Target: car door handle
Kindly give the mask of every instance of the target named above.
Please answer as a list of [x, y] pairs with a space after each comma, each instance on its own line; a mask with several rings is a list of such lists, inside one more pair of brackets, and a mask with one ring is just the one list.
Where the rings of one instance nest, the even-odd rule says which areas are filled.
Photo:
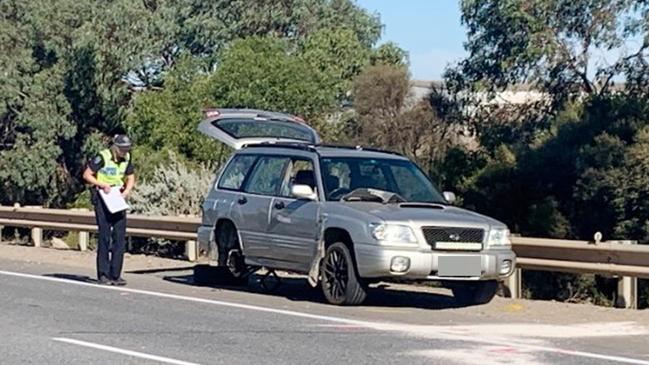
[[242, 205], [247, 203], [247, 199], [245, 197], [241, 197], [237, 200], [238, 204]]
[[280, 201], [274, 204], [274, 207], [279, 210], [284, 209], [285, 207], [285, 206], [284, 202]]

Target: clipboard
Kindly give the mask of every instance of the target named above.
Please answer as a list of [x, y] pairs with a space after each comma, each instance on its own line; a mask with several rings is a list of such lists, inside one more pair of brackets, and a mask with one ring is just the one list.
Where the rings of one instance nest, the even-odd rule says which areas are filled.
[[107, 208], [111, 213], [115, 213], [123, 211], [130, 209], [130, 206], [126, 203], [125, 199], [121, 196], [120, 187], [112, 187], [110, 193], [106, 194], [102, 189], [99, 189], [99, 194], [105, 204]]

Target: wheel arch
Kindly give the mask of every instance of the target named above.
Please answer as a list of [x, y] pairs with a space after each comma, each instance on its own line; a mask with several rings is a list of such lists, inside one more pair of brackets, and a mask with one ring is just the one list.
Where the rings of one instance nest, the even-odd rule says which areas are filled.
[[337, 242], [342, 242], [349, 249], [353, 262], [355, 271], [357, 275], [359, 275], [357, 259], [356, 255], [356, 251], [354, 247], [354, 242], [351, 235], [347, 229], [335, 226], [325, 228], [324, 237], [324, 248], [326, 253], [327, 248]]
[[233, 220], [229, 218], [221, 217], [216, 222], [214, 226], [214, 243], [217, 250], [217, 254], [220, 255], [221, 253], [219, 250], [221, 249], [218, 241], [218, 231], [224, 227], [228, 226], [235, 230], [238, 240], [238, 247], [243, 255], [245, 254], [243, 243], [240, 230], [237, 227]]

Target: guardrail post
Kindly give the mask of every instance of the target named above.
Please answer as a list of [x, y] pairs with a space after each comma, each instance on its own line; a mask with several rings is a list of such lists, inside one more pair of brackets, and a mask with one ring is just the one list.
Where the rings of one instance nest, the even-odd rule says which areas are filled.
[[35, 247], [40, 247], [42, 246], [43, 236], [43, 229], [41, 228], [33, 227], [31, 231], [31, 239], [34, 246]]
[[509, 293], [507, 293], [510, 298], [515, 299], [520, 299], [522, 296], [522, 269], [516, 267], [513, 272], [504, 282], [504, 286], [508, 289]]
[[197, 260], [197, 242], [193, 240], [188, 240], [190, 241], [186, 241], [185, 248], [185, 255], [189, 261], [193, 262]]
[[90, 236], [89, 232], [84, 231], [80, 231], [82, 232], [79, 232], [79, 243], [78, 241], [80, 251], [87, 251], [89, 242], [89, 236]]
[[[87, 251], [90, 237], [90, 233], [86, 231], [79, 231], [78, 234], [78, 242], [79, 250], [82, 251]], [[79, 209], [72, 209], [84, 212], [90, 211], [86, 208], [83, 208]]]
[[637, 308], [637, 278], [633, 277], [622, 277], [618, 279], [618, 285], [616, 305], [618, 308], [635, 309]]
[[[43, 237], [43, 229], [39, 227], [35, 227], [31, 229], [31, 239], [34, 246], [35, 247], [42, 247]], [[36, 209], [42, 209], [42, 206], [25, 206], [25, 208]]]
[[[637, 301], [638, 297], [637, 292], [637, 278], [624, 276], [618, 278], [618, 282], [616, 303], [616, 307], [620, 308], [633, 309], [637, 309]], [[637, 244], [637, 241], [616, 241], [616, 243], [625, 244]]]

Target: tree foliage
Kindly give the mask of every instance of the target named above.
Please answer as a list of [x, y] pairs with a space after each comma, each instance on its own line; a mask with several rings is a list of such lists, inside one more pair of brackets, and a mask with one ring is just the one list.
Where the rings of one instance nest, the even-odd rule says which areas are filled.
[[[649, 9], [647, 3], [630, 0], [588, 0], [584, 1], [554, 0], [525, 1], [511, 0], [494, 2], [486, 0], [463, 0], [462, 5], [462, 19], [468, 30], [468, 41], [466, 47], [471, 56], [460, 63], [460, 71], [466, 81], [475, 82], [491, 90], [504, 88], [515, 84], [528, 83], [548, 92], [559, 102], [583, 92], [590, 95], [609, 92], [614, 77], [629, 70], [630, 66], [644, 59], [649, 44], [645, 39], [648, 30], [645, 26]], [[598, 51], [620, 51], [620, 57], [608, 64], [597, 57]], [[633, 45], [627, 41], [640, 39], [639, 44]]]
[[[315, 101], [308, 99], [308, 92], [324, 90], [321, 94], [343, 90], [349, 74], [355, 72], [355, 60], [343, 60], [336, 72], [315, 72], [322, 64], [307, 63], [306, 51], [331, 58], [328, 53], [340, 50], [336, 42], [346, 43], [346, 53], [352, 57], [351, 47], [359, 47], [365, 55], [380, 36], [381, 25], [376, 15], [370, 14], [349, 0], [305, 0], [252, 2], [240, 0], [201, 1], [155, 0], [78, 1], [64, 0], [53, 2], [37, 0], [27, 2], [0, 0], [0, 68], [3, 74], [0, 85], [0, 203], [63, 205], [73, 200], [84, 189], [80, 177], [86, 159], [104, 145], [113, 134], [129, 129], [141, 139], [135, 155], [140, 167], [152, 171], [156, 163], [165, 159], [161, 151], [168, 149], [181, 153], [187, 160], [218, 161], [223, 156], [222, 146], [196, 136], [195, 126], [205, 101], [243, 105], [247, 103], [263, 106], [291, 109], [308, 114], [321, 110], [332, 101], [326, 95]], [[240, 66], [254, 65], [255, 58], [236, 58], [243, 45], [227, 53], [234, 40], [262, 35], [276, 39], [286, 54], [267, 53], [271, 58], [255, 70], [275, 72], [272, 91], [281, 90], [281, 82], [292, 82], [291, 87], [300, 98], [289, 102], [289, 91], [279, 98], [283, 101], [270, 100], [271, 92], [255, 100], [244, 91], [223, 89], [223, 84], [211, 83], [212, 90], [204, 89], [202, 84], [217, 78], [255, 93], [253, 83], [244, 84], [222, 71], [218, 77], [210, 77], [220, 67], [221, 57], [230, 57], [225, 65], [242, 77], [252, 76], [232, 63], [241, 61]], [[282, 70], [283, 65], [312, 81], [304, 86]], [[322, 53], [316, 47], [335, 46]], [[333, 39], [324, 33], [331, 30]]]
[[[642, 21], [649, 10], [644, 3], [620, 0], [572, 2], [566, 1], [538, 1], [534, 2], [465, 0], [462, 4], [463, 20], [468, 27], [467, 58], [446, 72], [446, 87], [434, 93], [431, 102], [442, 118], [467, 123], [479, 142], [484, 164], [472, 171], [467, 171], [464, 185], [465, 203], [504, 220], [522, 234], [538, 234], [589, 239], [597, 230], [610, 238], [647, 239], [646, 217], [628, 197], [638, 195], [641, 183], [627, 188], [629, 178], [636, 169], [625, 161], [643, 166], [630, 152], [641, 150], [642, 130], [647, 124], [645, 106], [646, 96], [637, 90], [638, 79], [625, 79], [623, 84], [614, 88], [613, 79], [630, 75], [632, 68], [643, 67], [646, 45], [643, 40], [647, 33]], [[491, 97], [494, 91], [516, 90], [523, 82], [530, 93], [536, 92], [537, 99], [517, 104], [499, 102]], [[599, 64], [593, 54], [602, 49], [615, 50], [633, 46], [633, 50], [623, 54], [611, 65]], [[501, 160], [505, 149], [513, 158]], [[640, 45], [633, 43], [639, 36]]]
[[309, 118], [333, 106], [335, 101], [335, 89], [328, 85], [328, 74], [311, 64], [298, 54], [291, 54], [285, 41], [279, 39], [254, 37], [233, 42], [232, 46], [221, 57], [220, 66], [207, 82], [208, 95], [218, 107], [248, 107], [281, 111], [304, 116]]
[[380, 38], [381, 26], [378, 16], [370, 14], [350, 0], [299, 0], [277, 1], [220, 0], [212, 1], [192, 0], [188, 1], [170, 0], [168, 5], [177, 13], [176, 22], [179, 26], [178, 45], [194, 55], [211, 55], [221, 50], [225, 45], [238, 38], [246, 38], [254, 36], [272, 36], [284, 39], [296, 44], [318, 30], [342, 27], [350, 29], [357, 37], [364, 47], [369, 48]]
[[[649, 216], [645, 202], [649, 189], [649, 174], [647, 168], [647, 96], [646, 61], [649, 31], [646, 24], [649, 7], [646, 2], [619, 0], [591, 1], [507, 1], [463, 0], [462, 19], [468, 30], [466, 46], [468, 57], [446, 71], [444, 85], [435, 89], [429, 100], [438, 115], [449, 122], [462, 123], [479, 144], [476, 150], [459, 145], [452, 148], [443, 161], [445, 186], [459, 188], [465, 206], [505, 221], [515, 232], [530, 236], [589, 239], [599, 230], [606, 239], [630, 239], [645, 243], [649, 241]], [[610, 294], [601, 280], [587, 282], [576, 276], [528, 273], [528, 288], [534, 296], [563, 299]], [[515, 103], [500, 100], [504, 91], [524, 93], [531, 99]]]
[[398, 63], [393, 65], [379, 64], [368, 67], [355, 79], [353, 88], [354, 108], [357, 115], [355, 124], [350, 132], [350, 137], [356, 143], [388, 149], [402, 153], [416, 161], [435, 179], [440, 179], [439, 167], [456, 134], [455, 125], [440, 118], [427, 100], [414, 98], [411, 94], [411, 85], [408, 71]]

